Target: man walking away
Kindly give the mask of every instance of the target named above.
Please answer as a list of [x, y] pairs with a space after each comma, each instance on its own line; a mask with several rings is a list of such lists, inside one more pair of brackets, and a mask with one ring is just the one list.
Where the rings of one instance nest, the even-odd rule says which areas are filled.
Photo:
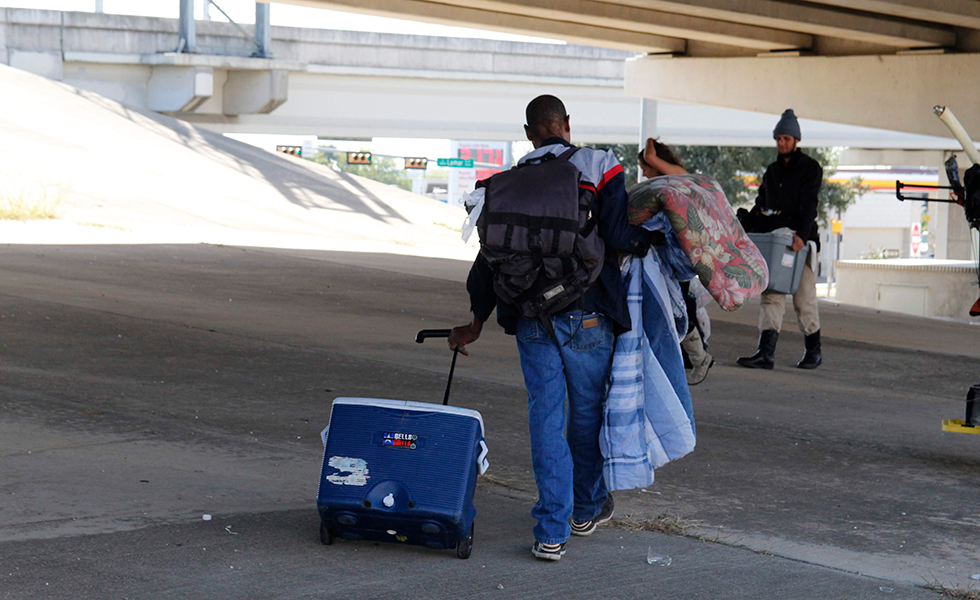
[[[773, 132], [778, 152], [778, 159], [767, 167], [752, 213], [768, 214], [773, 228], [788, 227], [794, 231], [792, 250], [799, 251], [809, 241], [815, 242], [818, 252], [820, 246], [816, 221], [819, 190], [822, 182], [822, 169], [816, 161], [803, 153], [797, 146], [801, 138], [800, 126], [792, 109], [787, 109], [782, 115]], [[810, 265], [817, 263], [815, 257], [809, 257], [802, 273], [798, 290], [793, 296], [793, 305], [797, 315], [799, 328], [805, 334], [805, 353], [797, 367], [811, 370], [821, 364], [820, 326], [816, 296], [816, 274]], [[742, 367], [772, 369], [774, 365], [775, 349], [785, 309], [785, 294], [762, 294], [759, 328], [761, 333], [757, 351], [754, 355], [736, 359]]]
[[[617, 250], [643, 255], [649, 247], [648, 231], [628, 224], [624, 171], [611, 152], [571, 146], [570, 121], [562, 101], [548, 94], [534, 99], [526, 108], [526, 135], [535, 149], [519, 161], [519, 166], [567, 160], [579, 171], [578, 188], [586, 191], [588, 222], [579, 232], [579, 237], [588, 237], [596, 226], [605, 249], [597, 278], [577, 300], [555, 312], [532, 318], [522, 312], [526, 304], [509, 297], [499, 279], [513, 265], [496, 263], [493, 267], [486, 256], [488, 240], [481, 239], [482, 248], [469, 273], [467, 285], [473, 315], [471, 323], [452, 329], [448, 346], [466, 354], [465, 346], [478, 340], [484, 323], [496, 307], [497, 320], [507, 334], [516, 335], [528, 399], [528, 418], [533, 469], [539, 497], [531, 512], [536, 521], [532, 554], [542, 560], [560, 560], [570, 535], [588, 536], [612, 517], [613, 503], [604, 483], [599, 438], [607, 382], [609, 378], [615, 335], [630, 329], [626, 292], [616, 259]], [[487, 188], [487, 203], [480, 218], [484, 220], [495, 190], [492, 178]], [[526, 215], [510, 215], [506, 223], [524, 222]], [[512, 227], [512, 234], [503, 237], [516, 240], [525, 234]], [[527, 238], [543, 237], [542, 230], [532, 228]]]

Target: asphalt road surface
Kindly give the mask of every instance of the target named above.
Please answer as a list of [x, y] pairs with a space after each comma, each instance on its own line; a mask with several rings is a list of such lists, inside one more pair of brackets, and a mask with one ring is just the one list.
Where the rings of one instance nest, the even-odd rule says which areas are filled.
[[[0, 250], [0, 598], [443, 598], [934, 598], [930, 585], [967, 589], [980, 569], [980, 437], [941, 432], [941, 418], [962, 418], [966, 390], [980, 378], [980, 331], [974, 326], [822, 305], [825, 365], [812, 372], [792, 368], [802, 352], [802, 338], [788, 314], [772, 372], [733, 367], [735, 358], [754, 349], [756, 306], [714, 318], [710, 352], [720, 361], [693, 393], [699, 445], [692, 454], [661, 469], [648, 489], [616, 492], [618, 526], [604, 526], [591, 538], [575, 538], [559, 563], [536, 561], [529, 553], [534, 496], [525, 421], [525, 397], [513, 341], [492, 324], [457, 367], [451, 403], [480, 410], [486, 422], [491, 468], [478, 487], [475, 549], [472, 558], [462, 562], [450, 552], [363, 542], [318, 543], [315, 498], [322, 451], [320, 436], [334, 398], [344, 396], [440, 401], [451, 355], [439, 339], [415, 345], [414, 332], [466, 322], [465, 262], [340, 252], [257, 249], [204, 245], [7, 245]], [[686, 535], [645, 531], [663, 515]], [[648, 552], [672, 557], [670, 566], [649, 565]]]

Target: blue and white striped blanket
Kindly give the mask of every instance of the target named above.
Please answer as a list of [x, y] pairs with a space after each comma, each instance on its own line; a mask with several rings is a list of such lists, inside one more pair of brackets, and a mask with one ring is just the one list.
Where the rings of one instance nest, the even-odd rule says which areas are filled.
[[[695, 446], [695, 433], [691, 398], [678, 341], [686, 333], [687, 321], [683, 307], [675, 308], [680, 292], [671, 267], [661, 260], [659, 252], [650, 252], [642, 258], [629, 257], [623, 265], [623, 275], [627, 285], [632, 330], [619, 336], [614, 351], [611, 378], [600, 439], [606, 485], [610, 491], [646, 487], [654, 482], [654, 469], [691, 452]], [[679, 319], [677, 309], [685, 316]]]

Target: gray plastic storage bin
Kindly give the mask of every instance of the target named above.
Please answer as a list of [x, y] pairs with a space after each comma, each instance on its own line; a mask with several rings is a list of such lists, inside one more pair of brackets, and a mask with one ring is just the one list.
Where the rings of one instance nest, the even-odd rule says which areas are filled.
[[769, 284], [764, 293], [772, 293], [793, 294], [797, 291], [808, 253], [809, 248], [806, 244], [798, 253], [792, 250], [793, 235], [787, 234], [765, 233], [748, 233], [748, 237], [759, 249], [768, 266], [769, 272]]

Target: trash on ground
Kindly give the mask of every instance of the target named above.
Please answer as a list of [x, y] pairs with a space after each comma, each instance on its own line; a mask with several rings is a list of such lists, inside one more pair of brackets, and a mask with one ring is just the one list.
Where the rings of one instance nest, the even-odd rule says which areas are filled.
[[649, 565], [668, 566], [672, 563], [672, 558], [667, 555], [660, 555], [651, 545], [648, 549], [647, 561]]

